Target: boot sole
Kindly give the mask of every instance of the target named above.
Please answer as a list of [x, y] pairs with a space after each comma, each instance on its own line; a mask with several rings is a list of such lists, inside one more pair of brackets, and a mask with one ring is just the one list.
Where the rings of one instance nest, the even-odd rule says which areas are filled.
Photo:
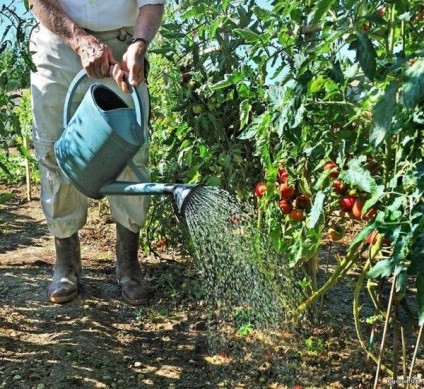
[[48, 295], [50, 301], [57, 304], [60, 304], [68, 302], [72, 300], [76, 297], [77, 293], [77, 291], [76, 291], [71, 294], [66, 296], [58, 296], [56, 297], [49, 294]]
[[122, 292], [122, 296], [126, 303], [133, 306], [138, 306], [142, 305], [144, 301], [142, 300], [136, 299], [132, 299], [127, 296], [124, 292]]

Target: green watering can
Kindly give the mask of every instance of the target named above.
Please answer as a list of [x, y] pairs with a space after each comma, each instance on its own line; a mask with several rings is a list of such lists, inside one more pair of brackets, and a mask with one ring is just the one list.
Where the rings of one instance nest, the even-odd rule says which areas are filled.
[[137, 89], [130, 86], [131, 95], [134, 102], [135, 109], [130, 108], [115, 92], [103, 85], [95, 83], [90, 86], [74, 115], [70, 118], [71, 103], [77, 87], [87, 75], [84, 69], [75, 76], [69, 87], [64, 106], [64, 131], [55, 145], [55, 155], [59, 166], [66, 177], [85, 195], [91, 198], [99, 199], [107, 195], [155, 195], [172, 194], [179, 210], [183, 214], [186, 203], [198, 185], [117, 181], [115, 180], [127, 165], [131, 168], [137, 177], [142, 181], [142, 176], [132, 160], [136, 153], [147, 141], [143, 127], [143, 109], [141, 100]]

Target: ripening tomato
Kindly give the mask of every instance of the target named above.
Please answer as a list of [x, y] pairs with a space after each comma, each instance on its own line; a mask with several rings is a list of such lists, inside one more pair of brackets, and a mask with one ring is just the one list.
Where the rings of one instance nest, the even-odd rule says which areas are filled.
[[304, 217], [304, 210], [302, 209], [293, 209], [289, 215], [290, 219], [294, 221], [302, 221]]
[[[366, 243], [371, 244], [373, 245], [377, 243], [378, 237], [381, 235], [377, 232], [379, 231], [373, 231], [368, 235], [366, 239], [365, 238]], [[385, 245], [390, 245], [391, 241], [391, 240], [383, 236], [382, 240], [382, 244]]]
[[323, 169], [324, 171], [329, 170], [332, 172], [328, 175], [331, 178], [337, 178], [339, 174], [336, 170], [337, 170], [338, 166], [333, 162], [331, 161], [327, 161], [324, 165]]
[[166, 246], [167, 244], [167, 240], [165, 239], [163, 239], [156, 242], [156, 247], [160, 248]]
[[387, 7], [386, 6], [382, 6], [378, 8], [377, 11], [378, 16], [383, 17], [387, 9]]
[[367, 211], [363, 217], [364, 219], [368, 220], [373, 219], [376, 215], [378, 211], [377, 208], [373, 207]]
[[347, 193], [348, 189], [349, 189], [347, 184], [340, 180], [335, 180], [333, 183], [333, 187], [335, 192], [338, 194], [343, 195]]
[[283, 213], [286, 214], [286, 215], [291, 213], [293, 209], [293, 206], [290, 201], [284, 199], [279, 202], [279, 206]]
[[333, 241], [338, 241], [342, 239], [345, 235], [345, 230], [343, 227], [339, 226], [335, 226], [334, 228], [329, 228], [328, 233], [329, 238]]
[[343, 197], [340, 199], [340, 207], [342, 211], [347, 212], [351, 212], [354, 204], [357, 199], [357, 196], [352, 195], [348, 195]]
[[293, 197], [295, 191], [294, 187], [287, 184], [288, 183], [282, 183], [279, 188], [281, 197], [283, 199], [289, 199]]
[[366, 32], [370, 30], [372, 27], [372, 23], [370, 22], [366, 24], [364, 24], [362, 25], [360, 29], [361, 29], [362, 32]]
[[306, 195], [298, 195], [295, 201], [296, 208], [301, 209], [307, 209], [310, 205], [310, 201], [308, 196]]
[[256, 184], [254, 192], [257, 197], [262, 197], [267, 190], [267, 189], [266, 185], [262, 182], [260, 182]]
[[352, 209], [352, 214], [357, 218], [361, 218], [362, 216], [362, 211], [364, 204], [362, 200], [358, 198], [354, 203]]
[[277, 178], [279, 183], [281, 184], [286, 182], [289, 177], [289, 174], [285, 168], [281, 167], [278, 170], [278, 176]]

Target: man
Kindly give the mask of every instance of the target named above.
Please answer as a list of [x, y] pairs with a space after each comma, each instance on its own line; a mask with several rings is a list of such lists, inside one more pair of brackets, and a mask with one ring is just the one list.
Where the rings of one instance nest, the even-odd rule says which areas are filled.
[[[54, 237], [56, 256], [53, 279], [48, 289], [49, 299], [55, 303], [63, 303], [72, 300], [77, 294], [78, 281], [81, 275], [81, 261], [78, 231], [86, 222], [88, 199], [77, 190], [64, 176], [57, 165], [54, 154], [54, 143], [60, 137], [62, 130], [63, 105], [68, 88], [73, 78], [84, 67], [89, 78], [87, 83], [75, 93], [72, 109], [76, 109], [90, 83], [102, 78], [102, 83], [119, 93], [130, 107], [133, 103], [128, 91], [128, 87], [124, 80], [125, 73], [130, 84], [138, 89], [143, 103], [144, 119], [144, 128], [147, 133], [149, 106], [148, 93], [144, 73], [145, 56], [148, 45], [157, 33], [161, 23], [165, 0], [126, 0], [117, 2], [112, 0], [30, 0], [31, 10], [40, 24], [31, 35], [30, 49], [34, 52], [33, 60], [38, 70], [31, 75], [31, 88], [34, 119], [33, 138], [36, 156], [39, 164], [41, 184], [41, 204], [50, 231]], [[144, 224], [150, 198], [144, 196], [109, 196], [112, 215], [116, 222], [116, 256], [117, 260], [116, 273], [125, 301], [132, 305], [140, 305], [148, 296], [150, 289], [143, 277], [138, 259], [139, 231]], [[148, 145], [144, 145], [133, 160], [148, 182], [151, 174], [147, 167]], [[134, 181], [138, 180], [129, 169], [125, 169], [120, 176], [119, 180]]]

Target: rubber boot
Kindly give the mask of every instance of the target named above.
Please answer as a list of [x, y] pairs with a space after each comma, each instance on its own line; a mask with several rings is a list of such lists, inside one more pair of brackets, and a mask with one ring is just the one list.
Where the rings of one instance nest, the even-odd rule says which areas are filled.
[[80, 249], [80, 244], [78, 234], [77, 232], [68, 238], [59, 238], [55, 237], [56, 260], [52, 282], [48, 288], [48, 295], [51, 302], [58, 303], [64, 303], [73, 299], [77, 294], [77, 285], [82, 271]]
[[136, 306], [141, 305], [151, 293], [151, 290], [148, 284], [143, 277], [140, 265], [138, 261], [139, 233], [135, 233], [117, 223], [116, 232], [117, 236], [116, 245], [116, 253], [117, 259], [116, 274], [118, 282], [122, 289], [122, 295], [124, 299], [128, 304]]

